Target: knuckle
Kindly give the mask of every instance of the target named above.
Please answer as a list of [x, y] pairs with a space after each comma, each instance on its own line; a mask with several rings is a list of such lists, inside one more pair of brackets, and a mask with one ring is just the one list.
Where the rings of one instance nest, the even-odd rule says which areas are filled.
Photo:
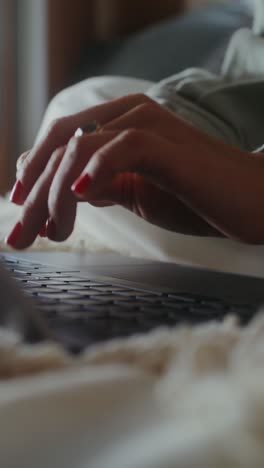
[[86, 145], [86, 141], [84, 138], [80, 138], [72, 137], [69, 141], [67, 145], [67, 147], [66, 156], [68, 160], [73, 158], [76, 159], [81, 155]]
[[24, 152], [17, 160], [16, 163], [16, 167], [17, 171], [21, 168], [24, 163], [30, 152], [31, 151], [26, 151], [28, 152]]
[[137, 133], [137, 129], [133, 128], [129, 128], [127, 129], [123, 132], [121, 136], [122, 136], [124, 140], [128, 141], [134, 139], [134, 137], [135, 137]]
[[34, 208], [35, 198], [31, 193], [26, 200], [24, 204], [22, 215], [22, 222], [29, 214], [34, 212]]
[[17, 163], [20, 163], [18, 162], [23, 161], [28, 157], [32, 150], [32, 148], [28, 150], [23, 152], [24, 153], [21, 153], [17, 159]]
[[55, 160], [59, 158], [63, 154], [64, 150], [64, 149], [60, 147], [61, 148], [57, 148], [53, 153], [52, 156], [54, 159]]
[[58, 119], [54, 119], [50, 124], [47, 131], [47, 136], [51, 138], [54, 137], [56, 137], [59, 133], [61, 129], [63, 126], [64, 118], [56, 118]]
[[57, 148], [52, 154], [48, 162], [47, 169], [49, 171], [57, 167], [58, 164], [63, 156], [64, 152], [64, 149], [62, 148]]
[[152, 102], [147, 102], [143, 104], [142, 103], [141, 108], [145, 111], [154, 111], [152, 110], [156, 107], [155, 106]]
[[142, 93], [131, 93], [129, 94], [124, 96], [116, 100], [120, 100], [120, 102], [126, 103], [135, 106], [149, 102], [151, 102], [151, 100], [149, 97]]
[[147, 96], [145, 94], [141, 93], [137, 93], [133, 96], [136, 96], [134, 97], [140, 101], [145, 102], [147, 98]]
[[153, 100], [146, 95], [142, 93], [135, 93], [133, 96], [135, 100], [136, 101], [140, 104], [155, 102]]
[[144, 115], [148, 117], [148, 118], [151, 117], [156, 116], [157, 111], [157, 107], [155, 103], [151, 102], [145, 102], [139, 106], [138, 111], [140, 112], [141, 116]]
[[125, 143], [127, 144], [136, 145], [143, 141], [144, 139], [145, 133], [143, 130], [135, 128], [129, 128], [123, 132], [122, 136], [121, 136]]
[[31, 159], [29, 156], [28, 158], [24, 158], [17, 166], [17, 176], [22, 180], [29, 174], [31, 173], [30, 169], [31, 165]]

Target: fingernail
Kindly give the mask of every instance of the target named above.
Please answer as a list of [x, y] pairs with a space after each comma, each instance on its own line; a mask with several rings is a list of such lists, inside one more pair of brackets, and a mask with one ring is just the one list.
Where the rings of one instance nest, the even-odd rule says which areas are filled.
[[39, 233], [39, 236], [42, 238], [46, 238], [47, 236], [47, 231], [46, 226], [47, 225], [43, 226]]
[[86, 173], [86, 174], [80, 176], [73, 184], [71, 188], [71, 189], [75, 194], [80, 196], [84, 195], [87, 190], [89, 186], [91, 181], [91, 177], [90, 175]]
[[46, 225], [46, 236], [52, 239], [54, 239], [56, 235], [56, 225], [53, 219], [50, 217], [47, 222]]
[[19, 205], [23, 203], [24, 199], [23, 201], [22, 194], [24, 189], [22, 184], [20, 180], [17, 180], [14, 186], [10, 195], [10, 200], [11, 202]]
[[18, 222], [13, 229], [9, 235], [5, 238], [5, 242], [12, 247], [15, 247], [18, 239], [19, 239], [21, 231], [22, 231], [22, 226], [21, 222]]

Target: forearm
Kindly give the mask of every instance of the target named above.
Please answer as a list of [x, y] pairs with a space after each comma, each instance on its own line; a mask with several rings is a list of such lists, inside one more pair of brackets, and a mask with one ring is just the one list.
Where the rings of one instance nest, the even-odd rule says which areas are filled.
[[184, 159], [179, 162], [180, 171], [179, 176], [180, 198], [211, 224], [228, 237], [254, 244], [264, 244], [264, 219], [263, 215], [264, 195], [264, 154], [253, 155], [219, 142], [213, 142], [206, 151], [204, 146], [196, 147], [196, 151], [189, 151]]

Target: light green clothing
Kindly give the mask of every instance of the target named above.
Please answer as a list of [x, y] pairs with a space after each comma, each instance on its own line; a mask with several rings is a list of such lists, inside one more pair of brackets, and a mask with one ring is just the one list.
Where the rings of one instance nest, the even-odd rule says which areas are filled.
[[233, 35], [227, 50], [220, 75], [218, 76], [201, 69], [189, 69], [160, 82], [149, 90], [148, 95], [175, 112], [181, 117], [206, 132], [231, 144], [239, 146], [249, 151], [253, 151], [264, 144], [264, 0], [252, 0], [252, 7], [254, 11], [254, 20], [251, 29], [240, 29]]

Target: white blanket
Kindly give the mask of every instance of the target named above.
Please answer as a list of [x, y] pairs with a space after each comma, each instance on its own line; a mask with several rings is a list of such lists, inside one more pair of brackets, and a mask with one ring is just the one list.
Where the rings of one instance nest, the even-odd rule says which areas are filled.
[[263, 372], [264, 354], [264, 322], [263, 317], [243, 331], [230, 319], [222, 325], [213, 324], [193, 329], [161, 330], [145, 336], [108, 344], [88, 352], [81, 358], [73, 360], [59, 349], [48, 347], [27, 348], [19, 343], [14, 336], [0, 335], [0, 467], [9, 468], [150, 468], [264, 468], [264, 376]]

